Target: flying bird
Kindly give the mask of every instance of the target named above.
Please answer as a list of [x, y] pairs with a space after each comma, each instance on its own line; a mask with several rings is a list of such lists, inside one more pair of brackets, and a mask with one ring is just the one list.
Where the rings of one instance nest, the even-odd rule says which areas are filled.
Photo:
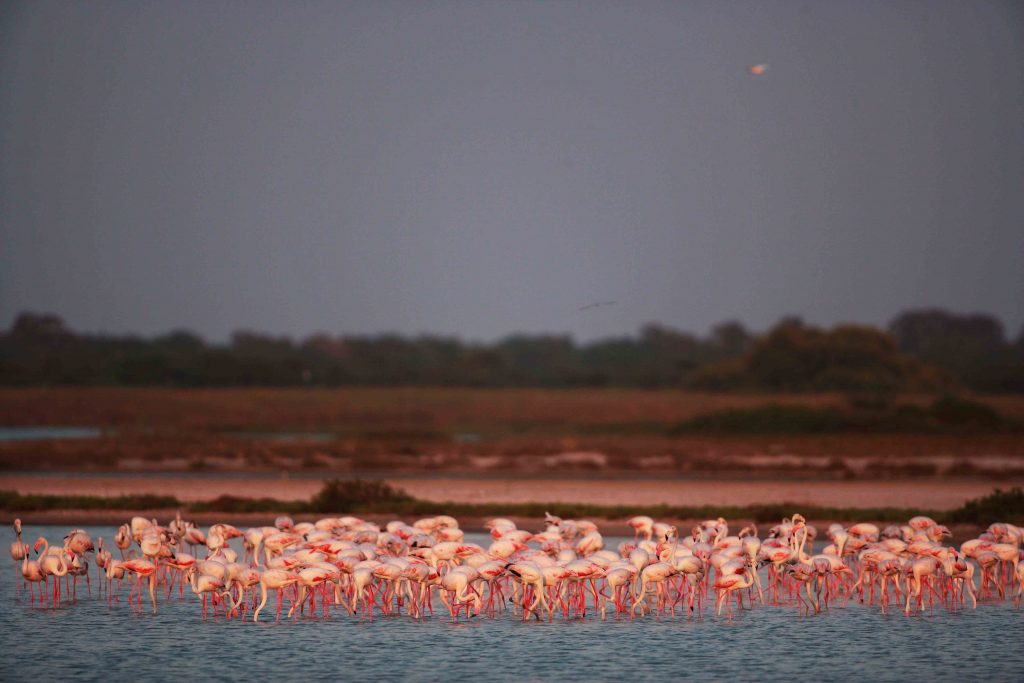
[[757, 76], [764, 75], [767, 71], [769, 69], [769, 65], [764, 63], [752, 65], [748, 68], [749, 74]]
[[597, 302], [586, 305], [581, 307], [576, 310], [581, 311], [587, 310], [593, 308], [609, 306], [614, 305], [618, 302], [614, 301], [607, 301], [605, 302]]

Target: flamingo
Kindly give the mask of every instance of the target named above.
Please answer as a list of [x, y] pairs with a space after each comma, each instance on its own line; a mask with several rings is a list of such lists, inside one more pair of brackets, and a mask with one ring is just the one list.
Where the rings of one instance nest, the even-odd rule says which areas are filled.
[[[828, 526], [826, 549], [815, 555], [813, 527], [798, 513], [775, 525], [762, 541], [753, 525], [731, 535], [725, 518], [704, 520], [682, 539], [673, 525], [639, 515], [633, 540], [607, 550], [601, 530], [589, 520], [547, 517], [542, 531], [532, 533], [503, 518], [488, 519], [489, 545], [471, 543], [454, 518], [442, 514], [408, 523], [398, 520], [379, 525], [352, 517], [330, 517], [311, 522], [275, 519], [275, 526], [254, 527], [243, 533], [230, 524], [214, 523], [204, 537], [205, 560], [182, 551], [189, 539], [198, 540], [198, 528], [178, 516], [166, 527], [140, 516], [119, 528], [114, 538], [123, 558], [115, 561], [98, 537], [94, 560], [107, 579], [108, 603], [119, 599], [112, 582], [132, 573], [135, 578], [128, 602], [141, 609], [143, 580], [149, 584], [153, 612], [157, 612], [156, 587], [163, 586], [169, 597], [177, 580], [181, 599], [187, 582], [205, 619], [210, 597], [215, 615], [222, 603], [228, 618], [253, 606], [257, 623], [272, 590], [277, 592], [279, 622], [283, 598], [290, 599], [289, 617], [297, 618], [308, 602], [315, 616], [318, 600], [325, 618], [332, 603], [373, 618], [375, 606], [387, 615], [418, 617], [431, 613], [435, 586], [453, 621], [461, 615], [496, 617], [508, 594], [515, 616], [551, 620], [560, 607], [564, 617], [585, 618], [591, 604], [604, 620], [611, 605], [617, 615], [675, 614], [675, 607], [687, 601], [690, 615], [702, 612], [704, 596], [715, 590], [714, 616], [733, 618], [732, 595], [742, 610], [744, 588], [751, 600], [762, 595], [757, 567], [768, 565], [776, 604], [787, 589], [790, 603], [808, 614], [826, 611], [838, 590], [843, 592], [843, 606], [853, 591], [862, 603], [873, 604], [877, 591], [883, 613], [889, 611], [890, 587], [907, 616], [922, 609], [925, 596], [951, 609], [979, 604], [974, 572], [980, 572], [982, 595], [1010, 601], [1019, 608], [1024, 596], [1020, 527], [998, 521], [958, 548], [949, 545], [949, 529], [923, 515], [881, 531], [872, 523]], [[33, 548], [38, 558], [33, 561], [16, 522], [12, 558], [28, 586], [38, 585], [41, 604], [61, 605], [60, 576], [75, 598], [70, 579], [88, 575], [89, 552], [94, 550], [91, 536], [84, 529], [72, 529], [56, 547], [40, 536]], [[247, 553], [241, 562], [228, 540], [239, 537]]]
[[84, 576], [87, 582], [90, 598], [91, 596], [91, 583], [88, 572], [89, 566], [88, 562], [83, 555], [72, 554], [70, 563], [68, 569], [68, 575], [73, 576], [72, 600], [77, 599], [77, 581], [79, 576]]
[[[606, 574], [606, 582], [611, 594], [616, 612], [616, 616], [628, 610], [624, 602], [624, 594], [629, 588], [638, 572], [632, 565], [621, 565], [608, 570]], [[601, 607], [603, 619], [605, 616], [605, 606], [603, 602]]]
[[18, 593], [20, 599], [21, 581], [17, 576], [19, 569], [19, 565], [27, 555], [28, 549], [21, 541], [22, 525], [20, 518], [14, 520], [13, 525], [16, 535], [16, 541], [10, 544], [10, 554], [14, 563]]
[[1018, 564], [1016, 568], [1016, 572], [1017, 590], [1014, 602], [1016, 608], [1020, 608], [1022, 600], [1024, 597], [1024, 564]]
[[673, 565], [665, 562], [656, 562], [645, 567], [640, 573], [640, 588], [634, 599], [631, 609], [631, 615], [635, 614], [636, 608], [640, 608], [642, 613], [650, 608], [646, 604], [646, 597], [652, 584], [658, 597], [658, 614], [667, 605], [671, 608], [674, 615], [674, 606], [673, 601], [669, 600], [664, 582], [670, 577], [678, 574], [679, 570]]
[[98, 580], [101, 580], [98, 590], [102, 593], [103, 586], [102, 579], [106, 569], [107, 565], [111, 560], [111, 553], [104, 549], [103, 537], [99, 537], [97, 540], [97, 550], [95, 556], [95, 561], [97, 568], [98, 576]]
[[[753, 580], [749, 575], [741, 574], [733, 574], [719, 577], [714, 583], [714, 587], [718, 592], [718, 597], [716, 601], [716, 617], [721, 615], [722, 603], [728, 602], [729, 611], [729, 620], [732, 620], [731, 602], [728, 601], [728, 595], [731, 592], [753, 585]], [[737, 599], [739, 595], [737, 592]]]
[[299, 582], [302, 578], [296, 573], [278, 569], [267, 569], [260, 576], [261, 600], [259, 605], [254, 612], [253, 621], [258, 622], [259, 614], [266, 605], [269, 590], [277, 590], [277, 607], [276, 620], [279, 621], [283, 595], [282, 590]]
[[640, 515], [631, 518], [627, 523], [630, 527], [634, 529], [634, 540], [638, 540], [642, 534], [646, 540], [651, 540], [653, 533], [654, 520], [648, 516]]
[[132, 540], [131, 530], [130, 525], [126, 524], [119, 527], [119, 528], [115, 535], [115, 545], [119, 549], [121, 556], [121, 560], [125, 559], [125, 551], [130, 547]]
[[[48, 542], [44, 537], [39, 537], [34, 546], [34, 550], [39, 556], [38, 565], [43, 577], [44, 582], [48, 582], [48, 577], [54, 576], [54, 587], [52, 595], [52, 604], [57, 607], [60, 602], [60, 579], [68, 574], [69, 564], [62, 549], [55, 548], [51, 549]], [[43, 552], [39, 551], [39, 546], [43, 546]]]
[[152, 604], [152, 613], [156, 615], [157, 607], [155, 595], [156, 575], [157, 566], [154, 562], [147, 559], [130, 559], [119, 562], [119, 567], [125, 571], [130, 572], [136, 575], [136, 580], [131, 593], [129, 595], [129, 604], [131, 604], [132, 597], [137, 591], [138, 597], [138, 605], [141, 610], [141, 582], [143, 578], [148, 578], [149, 588], [149, 592]]
[[[961, 587], [961, 598], [965, 587], [972, 600], [972, 607], [977, 608], [977, 591], [973, 582], [974, 566], [955, 550], [951, 548], [945, 555], [942, 562], [943, 571], [949, 579], [951, 584], [955, 581], [959, 582]], [[955, 599], [955, 588], [954, 590], [954, 601]]]
[[[202, 616], [205, 620], [207, 611], [207, 595], [212, 594], [215, 596], [219, 595], [230, 599], [230, 592], [225, 591], [225, 583], [223, 578], [209, 574], [200, 574], [193, 565], [188, 571], [190, 585], [193, 593], [202, 597]], [[232, 612], [234, 609], [234, 605], [232, 605]]]
[[[911, 612], [911, 603], [915, 599], [919, 610], [923, 599], [922, 587], [926, 587], [934, 595], [934, 588], [931, 584], [931, 579], [936, 573], [939, 567], [938, 561], [932, 556], [917, 558], [907, 569], [906, 578], [906, 584], [907, 594], [905, 608], [905, 613], [909, 616]], [[910, 588], [913, 582], [913, 590]]]
[[[544, 610], [550, 612], [550, 607], [545, 598], [544, 584], [545, 578], [541, 568], [533, 561], [524, 561], [511, 564], [507, 569], [510, 575], [514, 577], [521, 585], [523, 589], [523, 620], [527, 619], [530, 614], [536, 614], [538, 605]], [[531, 605], [526, 607], [528, 586], [534, 591], [534, 599]]]
[[22, 559], [21, 572], [22, 577], [29, 587], [30, 593], [30, 604], [34, 604], [35, 594], [32, 588], [33, 585], [39, 585], [39, 596], [41, 604], [43, 603], [43, 586], [38, 584], [44, 583], [45, 578], [38, 561], [29, 559], [27, 547]]
[[471, 586], [475, 571], [467, 567], [458, 567], [442, 575], [440, 584], [442, 589], [441, 600], [449, 610], [453, 621], [456, 620], [459, 606], [473, 604], [478, 615], [481, 609], [482, 601], [479, 595]]

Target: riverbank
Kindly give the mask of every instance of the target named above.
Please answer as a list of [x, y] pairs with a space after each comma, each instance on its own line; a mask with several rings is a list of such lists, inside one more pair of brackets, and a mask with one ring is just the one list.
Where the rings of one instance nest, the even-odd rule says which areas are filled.
[[[899, 507], [936, 510], [952, 510], [970, 499], [984, 495], [996, 488], [1023, 484], [1024, 479], [935, 479], [883, 481], [859, 481], [771, 479], [719, 479], [645, 478], [595, 479], [583, 477], [448, 477], [438, 474], [428, 477], [383, 478], [419, 500], [440, 503], [521, 505], [534, 503], [595, 504], [614, 506], [686, 505], [691, 506], [737, 506], [788, 503], [810, 506], [853, 508]], [[307, 500], [319, 491], [330, 477], [259, 476], [202, 474], [192, 475], [79, 474], [78, 473], [5, 473], [0, 476], [0, 490], [13, 490], [23, 494], [110, 496], [141, 495], [173, 496], [185, 503], [211, 500], [224, 495], [248, 498], [271, 498], [282, 501]]]

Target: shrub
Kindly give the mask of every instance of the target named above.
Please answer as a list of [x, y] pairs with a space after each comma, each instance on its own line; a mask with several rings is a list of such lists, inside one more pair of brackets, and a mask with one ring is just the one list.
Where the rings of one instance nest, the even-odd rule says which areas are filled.
[[946, 515], [946, 520], [950, 522], [987, 525], [997, 521], [1018, 524], [1024, 523], [1024, 489], [1016, 486], [1006, 491], [997, 488], [989, 495], [968, 501], [961, 507], [951, 511]]
[[146, 510], [178, 507], [182, 504], [174, 496], [142, 495], [128, 495], [112, 497], [105, 497], [74, 495], [21, 494], [12, 490], [1, 490], [0, 495], [0, 510], [39, 511], [62, 509], [103, 510]]
[[930, 407], [929, 412], [933, 418], [944, 426], [973, 429], [997, 429], [1004, 426], [1004, 419], [997, 411], [987, 404], [959, 397], [947, 395], [936, 399]]
[[826, 433], [842, 431], [846, 425], [846, 420], [839, 410], [831, 408], [814, 408], [798, 406], [769, 405], [761, 407], [746, 409], [725, 410], [698, 416], [676, 426], [672, 431], [673, 435], [692, 432], [763, 433]]
[[313, 498], [310, 503], [310, 510], [316, 512], [331, 512], [361, 510], [378, 506], [385, 507], [389, 504], [409, 502], [413, 500], [405, 491], [380, 480], [363, 480], [358, 478], [353, 480], [331, 480], [325, 483], [323, 487]]

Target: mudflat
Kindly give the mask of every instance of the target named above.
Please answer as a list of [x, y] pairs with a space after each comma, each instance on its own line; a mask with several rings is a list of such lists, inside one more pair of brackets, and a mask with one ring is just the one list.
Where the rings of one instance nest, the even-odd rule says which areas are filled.
[[[428, 478], [393, 478], [389, 482], [421, 500], [466, 503], [570, 503], [612, 505], [742, 505], [784, 503], [841, 507], [905, 507], [941, 510], [959, 507], [967, 500], [990, 493], [994, 488], [1023, 483], [1001, 479], [968, 479], [864, 481], [761, 479], [627, 479], [466, 477], [450, 478], [439, 476]], [[0, 489], [15, 490], [23, 494], [64, 494], [106, 496], [137, 494], [172, 495], [185, 502], [209, 500], [225, 494], [244, 497], [267, 497], [282, 500], [307, 500], [320, 489], [325, 479], [303, 478], [196, 475], [105, 475], [10, 473], [0, 476]]]

